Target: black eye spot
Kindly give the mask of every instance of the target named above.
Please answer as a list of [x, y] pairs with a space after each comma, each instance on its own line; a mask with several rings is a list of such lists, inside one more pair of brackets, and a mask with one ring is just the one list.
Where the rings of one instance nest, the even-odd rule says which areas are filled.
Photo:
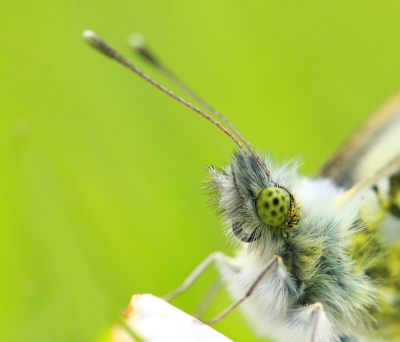
[[279, 210], [282, 214], [284, 211], [284, 206], [281, 206], [279, 209]]
[[270, 205], [268, 202], [264, 202], [266, 203], [264, 205], [266, 209], [269, 209]]
[[268, 191], [267, 195], [268, 197], [272, 196], [273, 192], [272, 191]]
[[273, 204], [276, 205], [280, 204], [279, 203], [279, 199], [278, 198], [274, 198], [273, 200]]
[[277, 212], [274, 210], [272, 210], [271, 213], [271, 215], [275, 217], [276, 215], [277, 217]]
[[284, 196], [282, 194], [281, 198], [283, 202], [284, 200]]

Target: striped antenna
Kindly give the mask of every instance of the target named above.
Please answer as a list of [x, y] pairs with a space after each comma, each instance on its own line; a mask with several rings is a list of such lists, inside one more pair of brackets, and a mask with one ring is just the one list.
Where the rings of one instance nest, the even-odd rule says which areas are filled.
[[[88, 30], [83, 32], [83, 38], [87, 43], [98, 51], [123, 65], [169, 96], [203, 117], [219, 128], [223, 132], [243, 151], [248, 151], [253, 155], [257, 162], [265, 172], [270, 181], [271, 181], [270, 173], [259, 157], [254, 151], [251, 146], [243, 137], [237, 129], [222, 115], [204, 101], [171, 72], [152, 54], [145, 48], [145, 44], [140, 45], [144, 48], [135, 48], [141, 55], [145, 59], [173, 82], [189, 96], [214, 115], [223, 121], [234, 133], [233, 134], [216, 120], [206, 113], [174, 93], [159, 83], [143, 72], [115, 50], [111, 46], [106, 43], [92, 31]], [[239, 141], [240, 139], [248, 149], [246, 150]], [[138, 46], [141, 44], [136, 43], [134, 43]], [[236, 135], [239, 139], [239, 140], [235, 137]]]

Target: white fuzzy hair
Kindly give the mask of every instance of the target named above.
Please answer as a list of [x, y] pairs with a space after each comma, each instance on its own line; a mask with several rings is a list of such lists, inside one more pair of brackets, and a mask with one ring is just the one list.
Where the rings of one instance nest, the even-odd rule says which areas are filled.
[[[222, 215], [230, 239], [234, 239], [242, 246], [234, 261], [240, 271], [235, 271], [221, 263], [220, 268], [231, 293], [236, 300], [242, 297], [255, 280], [267, 263], [276, 255], [281, 256], [285, 265], [276, 265], [269, 274], [263, 277], [250, 297], [241, 306], [248, 321], [259, 334], [275, 338], [280, 341], [311, 341], [311, 335], [314, 330], [313, 342], [339, 341], [367, 331], [365, 320], [367, 309], [374, 304], [375, 287], [372, 281], [365, 276], [348, 252], [352, 242], [351, 237], [364, 228], [358, 222], [360, 211], [360, 198], [352, 198], [338, 208], [335, 204], [335, 199], [344, 191], [326, 179], [310, 179], [297, 175], [299, 161], [289, 162], [277, 167], [267, 158], [262, 159], [274, 177], [272, 183], [250, 155], [237, 152], [228, 166], [221, 170], [209, 169], [212, 176], [210, 187], [215, 193], [215, 206]], [[281, 236], [258, 218], [254, 205], [257, 191], [268, 186], [278, 186], [287, 189], [300, 207], [302, 215], [296, 225], [288, 236]], [[257, 239], [244, 244], [232, 234], [232, 226], [240, 221], [240, 231], [243, 236], [256, 232]], [[313, 331], [314, 307], [315, 302], [322, 303], [323, 309], [319, 310], [317, 326]]]

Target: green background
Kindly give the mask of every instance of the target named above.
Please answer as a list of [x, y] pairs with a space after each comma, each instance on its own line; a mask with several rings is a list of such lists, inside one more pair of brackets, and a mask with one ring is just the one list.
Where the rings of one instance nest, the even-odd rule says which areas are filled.
[[[305, 163], [301, 171], [312, 175], [366, 115], [400, 85], [400, 1], [394, 1], [187, 1], [143, 0], [99, 2], [90, 0], [72, 1], [17, 1], [3, 0], [0, 13], [0, 125], [1, 279], [0, 341], [95, 341], [104, 336], [133, 293], [151, 293], [161, 296], [174, 289], [198, 263], [216, 249], [233, 254], [221, 231], [219, 220], [208, 206], [202, 183], [206, 176], [204, 165], [222, 165], [228, 161], [235, 145], [213, 126], [86, 45], [80, 37], [83, 29], [92, 29], [122, 52], [130, 55], [126, 39], [131, 32], [141, 32], [173, 70], [214, 106], [227, 115], [256, 148], [271, 152], [279, 160], [301, 154]], [[215, 327], [236, 341], [257, 341], [239, 313], [235, 312]], [[190, 313], [217, 274], [210, 271], [193, 289], [173, 303]], [[216, 314], [230, 303], [228, 295], [223, 292], [207, 316]], [[145, 70], [161, 80], [152, 70], [144, 66]]]

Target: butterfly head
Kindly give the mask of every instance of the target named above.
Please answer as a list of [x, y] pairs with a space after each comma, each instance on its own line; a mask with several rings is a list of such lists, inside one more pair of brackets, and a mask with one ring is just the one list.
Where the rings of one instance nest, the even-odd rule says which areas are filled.
[[[262, 235], [287, 236], [296, 226], [297, 222], [301, 216], [301, 211], [291, 191], [291, 185], [295, 179], [295, 171], [298, 166], [291, 167], [287, 165], [276, 171], [278, 177], [275, 182], [270, 175], [265, 173], [265, 168], [260, 166], [258, 161], [250, 153], [236, 152], [230, 164], [225, 168], [218, 171], [210, 167], [210, 172], [213, 176], [211, 180], [211, 187], [215, 193], [215, 198], [218, 209], [226, 219], [228, 226], [235, 237], [243, 242], [250, 243], [258, 240]], [[264, 166], [268, 162], [263, 160]]]

